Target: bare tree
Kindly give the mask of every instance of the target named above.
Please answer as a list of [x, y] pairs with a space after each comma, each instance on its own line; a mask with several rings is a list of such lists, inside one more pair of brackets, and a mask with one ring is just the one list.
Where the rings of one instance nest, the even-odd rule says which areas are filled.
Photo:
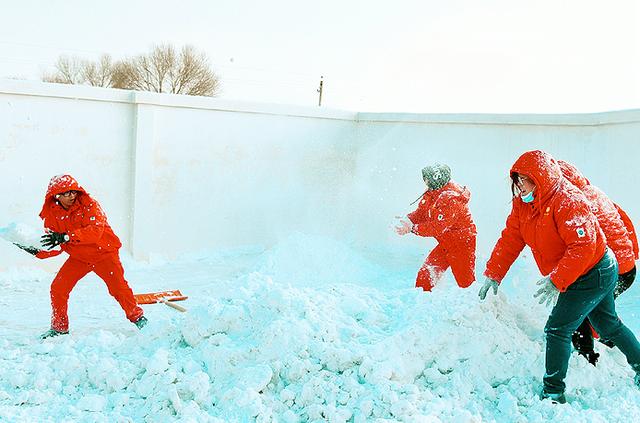
[[103, 55], [98, 62], [84, 61], [74, 57], [61, 56], [56, 64], [57, 73], [43, 76], [43, 81], [71, 84], [85, 84], [96, 86], [145, 91], [203, 96], [216, 96], [220, 87], [219, 79], [210, 66], [206, 55], [198, 52], [191, 46], [185, 46], [178, 53], [172, 45], [162, 45], [153, 47], [149, 53], [113, 63], [109, 55]]
[[82, 72], [83, 62], [80, 58], [63, 55], [60, 56], [55, 65], [56, 73], [52, 74], [47, 74], [42, 77], [45, 82], [50, 82], [68, 84], [83, 84]]
[[81, 75], [84, 82], [92, 86], [105, 87], [112, 87], [112, 82], [113, 66], [111, 58], [107, 53], [101, 56], [98, 62], [91, 62], [87, 61], [83, 63], [81, 70]]
[[111, 79], [112, 87], [121, 89], [142, 90], [142, 89], [137, 87], [137, 81], [139, 78], [135, 66], [129, 61], [120, 61], [113, 64]]
[[172, 75], [172, 79], [171, 92], [190, 95], [209, 96], [215, 95], [219, 90], [219, 78], [209, 69], [208, 60], [204, 54], [199, 54], [190, 46], [185, 46], [182, 50], [178, 65], [177, 74]]
[[219, 78], [210, 68], [208, 60], [204, 54], [200, 54], [191, 46], [183, 47], [180, 53], [176, 53], [175, 48], [170, 45], [155, 46], [150, 53], [120, 62], [114, 67], [114, 86], [119, 88], [166, 93], [207, 96], [215, 96], [219, 90]]

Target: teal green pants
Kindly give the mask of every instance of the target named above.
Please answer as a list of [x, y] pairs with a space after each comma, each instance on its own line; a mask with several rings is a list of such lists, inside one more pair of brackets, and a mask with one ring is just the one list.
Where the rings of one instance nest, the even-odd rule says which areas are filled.
[[636, 370], [640, 370], [640, 345], [632, 332], [621, 322], [616, 313], [613, 292], [616, 285], [618, 269], [616, 259], [608, 249], [602, 259], [587, 273], [579, 278], [564, 292], [560, 293], [557, 303], [552, 310], [545, 326], [546, 342], [546, 359], [545, 364], [546, 370], [543, 380], [545, 393], [563, 393], [565, 389], [564, 380], [566, 376], [571, 350], [571, 336], [587, 316], [594, 328], [602, 338], [613, 342], [626, 357], [629, 364]]

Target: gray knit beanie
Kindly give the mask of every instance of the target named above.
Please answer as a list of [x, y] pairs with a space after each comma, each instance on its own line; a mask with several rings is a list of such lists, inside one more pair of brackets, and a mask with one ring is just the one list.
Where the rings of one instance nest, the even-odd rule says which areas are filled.
[[436, 190], [441, 188], [447, 184], [450, 180], [451, 176], [451, 169], [445, 164], [441, 164], [437, 163], [432, 165], [427, 166], [422, 169], [422, 173], [423, 179], [427, 185], [429, 190]]

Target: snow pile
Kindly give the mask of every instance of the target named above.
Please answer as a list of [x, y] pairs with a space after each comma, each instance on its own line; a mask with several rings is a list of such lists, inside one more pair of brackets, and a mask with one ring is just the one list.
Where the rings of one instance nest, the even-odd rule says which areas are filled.
[[274, 282], [299, 286], [316, 286], [334, 283], [369, 283], [384, 273], [379, 266], [369, 261], [345, 244], [328, 237], [297, 233], [289, 236], [265, 253], [262, 265], [259, 269], [260, 273], [270, 276]]
[[[218, 295], [198, 296], [190, 289], [189, 312], [182, 315], [160, 305], [149, 307], [150, 324], [144, 329], [82, 331], [77, 322], [70, 335], [41, 342], [30, 336], [11, 334], [0, 339], [0, 421], [192, 421], [205, 422], [268, 421], [295, 422], [310, 421], [353, 422], [376, 421], [544, 421], [634, 421], [640, 419], [640, 392], [632, 384], [632, 374], [618, 350], [599, 349], [603, 356], [596, 369], [577, 357], [572, 357], [567, 381], [569, 405], [555, 406], [537, 399], [543, 372], [543, 326], [548, 310], [529, 302], [516, 301], [502, 293], [481, 304], [477, 299], [477, 284], [466, 290], [459, 289], [451, 279], [437, 286], [431, 295], [414, 289], [378, 289], [359, 284], [292, 285], [274, 282], [271, 276], [256, 272], [218, 283]], [[173, 264], [196, 274], [205, 270], [203, 261]]]

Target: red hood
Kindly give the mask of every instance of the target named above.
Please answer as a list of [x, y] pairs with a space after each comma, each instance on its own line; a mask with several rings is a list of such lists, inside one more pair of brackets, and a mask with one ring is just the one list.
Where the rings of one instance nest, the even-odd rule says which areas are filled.
[[533, 180], [536, 186], [534, 205], [538, 207], [554, 194], [563, 179], [562, 172], [557, 162], [546, 152], [539, 150], [535, 150], [526, 152], [519, 157], [513, 165], [510, 172], [525, 175]]
[[470, 200], [471, 194], [469, 190], [466, 186], [462, 186], [454, 182], [450, 182], [444, 187], [451, 187], [448, 189], [451, 189], [455, 191], [459, 194], [459, 198], [462, 199], [465, 204], [468, 204]]
[[63, 193], [72, 190], [78, 191], [83, 194], [87, 194], [86, 192], [71, 175], [57, 175], [50, 179], [42, 208], [39, 216], [44, 219], [45, 217], [47, 208], [56, 202], [55, 195]]
[[430, 190], [426, 192], [423, 196], [423, 198], [431, 198], [432, 201], [441, 196], [442, 195], [455, 196], [465, 204], [469, 203], [471, 194], [469, 190], [466, 186], [462, 186], [453, 181], [450, 181], [442, 187], [436, 190]]
[[558, 160], [557, 162], [561, 169], [561, 171], [564, 177], [575, 186], [581, 190], [582, 190], [587, 186], [591, 184], [585, 176], [573, 165], [569, 163], [562, 160]]

